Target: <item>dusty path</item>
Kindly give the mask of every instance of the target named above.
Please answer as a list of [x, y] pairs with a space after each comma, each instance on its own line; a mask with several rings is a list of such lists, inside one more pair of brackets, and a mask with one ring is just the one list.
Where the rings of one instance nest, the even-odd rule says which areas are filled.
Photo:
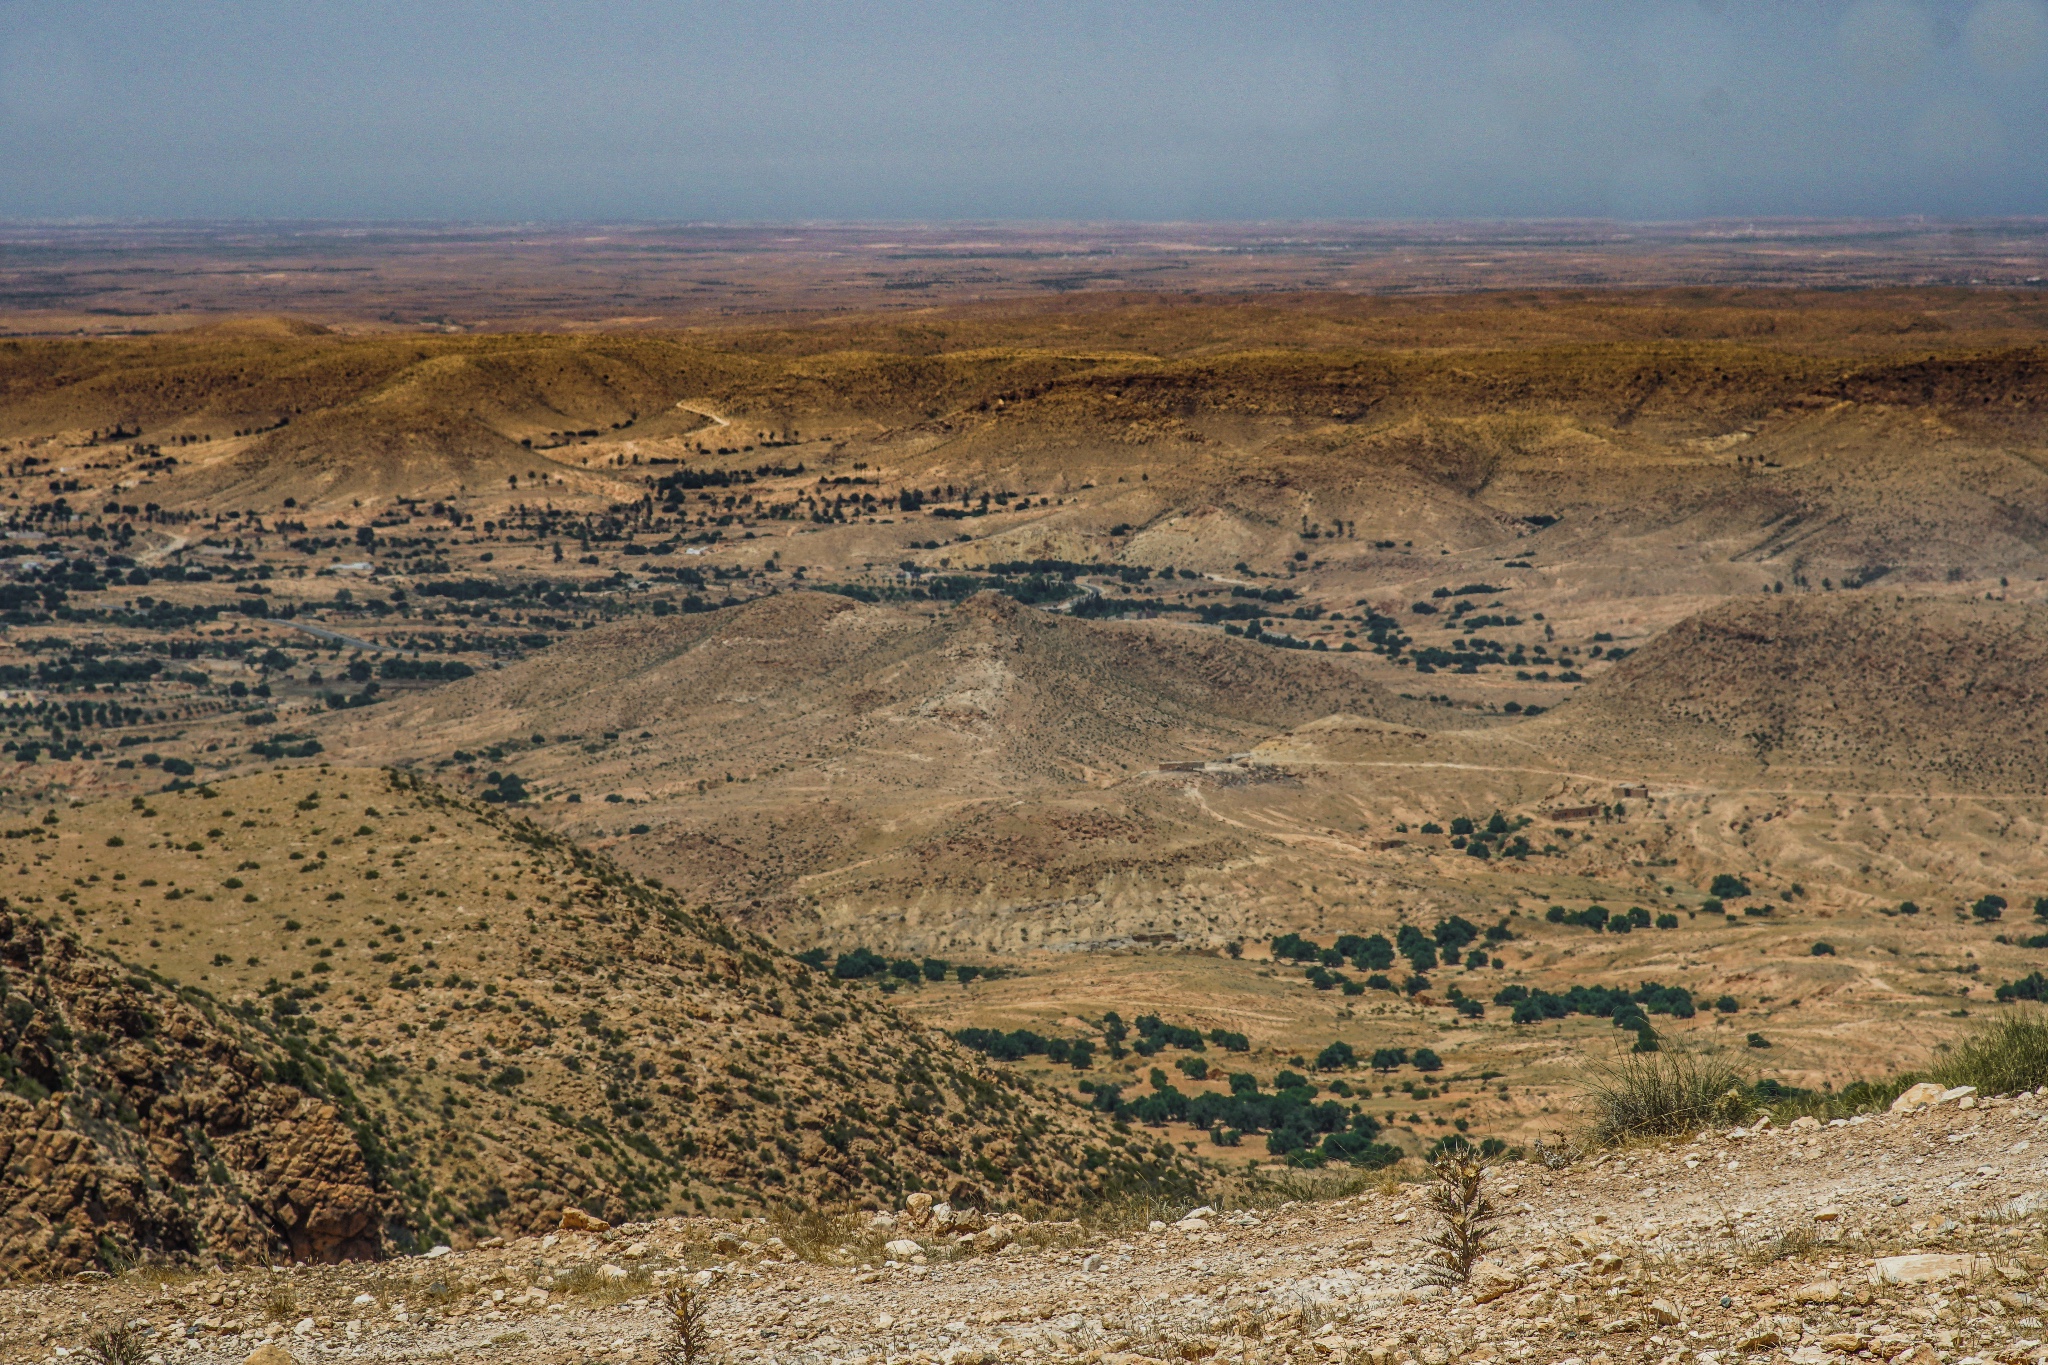
[[[868, 1230], [851, 1251], [871, 1268], [783, 1262], [766, 1226], [675, 1222], [517, 1240], [509, 1245], [369, 1266], [244, 1272], [157, 1285], [132, 1275], [115, 1282], [0, 1291], [0, 1359], [49, 1360], [113, 1317], [147, 1320], [164, 1361], [242, 1362], [264, 1337], [276, 1337], [301, 1361], [651, 1362], [663, 1325], [652, 1295], [665, 1283], [701, 1284], [712, 1297], [711, 1327], [726, 1359], [769, 1363], [1216, 1360], [1397, 1362], [1639, 1360], [1681, 1365], [1906, 1358], [1910, 1365], [2043, 1359], [2036, 1294], [2048, 1183], [2048, 1104], [2027, 1097], [1788, 1132], [1726, 1133], [1648, 1146], [1555, 1172], [1520, 1161], [1496, 1167], [1490, 1186], [1506, 1213], [1475, 1291], [1446, 1293], [1422, 1282], [1419, 1235], [1431, 1222], [1418, 1186], [1102, 1233], [1071, 1223], [1004, 1225], [980, 1235], [986, 1253], [909, 1222]], [[911, 1237], [927, 1265], [891, 1263], [884, 1242]], [[1873, 1283], [1886, 1269], [1931, 1283]]]

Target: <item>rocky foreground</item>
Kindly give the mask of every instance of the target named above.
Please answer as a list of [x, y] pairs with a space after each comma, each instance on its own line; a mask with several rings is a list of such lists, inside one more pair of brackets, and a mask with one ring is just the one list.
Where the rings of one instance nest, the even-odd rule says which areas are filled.
[[2048, 1092], [1989, 1098], [1919, 1089], [1890, 1114], [1728, 1130], [1613, 1153], [1556, 1170], [1525, 1161], [1498, 1166], [1487, 1181], [1502, 1210], [1491, 1255], [1463, 1290], [1427, 1284], [1420, 1238], [1433, 1218], [1416, 1183], [1334, 1200], [1188, 1214], [1127, 1231], [976, 1217], [914, 1196], [908, 1209], [830, 1230], [841, 1242], [814, 1246], [817, 1222], [781, 1229], [821, 1261], [805, 1261], [766, 1225], [685, 1220], [564, 1232], [381, 1264], [124, 1276], [0, 1290], [0, 1360], [74, 1359], [92, 1334], [123, 1323], [145, 1325], [147, 1358], [166, 1362], [487, 1360], [510, 1362], [653, 1361], [667, 1333], [659, 1292], [679, 1283], [706, 1295], [713, 1352], [724, 1359], [759, 1362], [1317, 1360], [1438, 1365], [1462, 1361], [1826, 1362], [1849, 1356], [1922, 1364], [2048, 1359], [2037, 1303], [2048, 1195]]

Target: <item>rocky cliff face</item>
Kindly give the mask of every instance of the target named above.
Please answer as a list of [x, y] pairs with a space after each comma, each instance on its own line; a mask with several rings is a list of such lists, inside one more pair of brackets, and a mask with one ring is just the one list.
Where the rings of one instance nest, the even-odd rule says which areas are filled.
[[290, 1063], [201, 992], [183, 991], [135, 973], [0, 901], [0, 1169], [0, 1275], [62, 1273], [182, 1253], [229, 1259], [270, 1258], [325, 1262], [376, 1257], [390, 1205], [366, 1164], [362, 1145], [330, 1105], [275, 1079]]

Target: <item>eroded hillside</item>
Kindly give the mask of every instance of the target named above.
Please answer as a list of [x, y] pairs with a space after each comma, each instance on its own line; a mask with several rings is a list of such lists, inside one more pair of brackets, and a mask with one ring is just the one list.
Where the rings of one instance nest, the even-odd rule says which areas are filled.
[[[134, 1248], [233, 1257], [285, 1246], [301, 1254], [360, 1254], [553, 1225], [565, 1203], [622, 1217], [793, 1201], [847, 1206], [922, 1187], [980, 1206], [1069, 1204], [1110, 1183], [1173, 1172], [1175, 1155], [1109, 1131], [1086, 1114], [1000, 1072], [674, 896], [539, 828], [402, 775], [321, 765], [64, 811], [15, 851], [16, 944], [36, 943], [10, 998], [62, 992], [69, 1021], [18, 1031], [11, 1055], [17, 1093], [47, 1098], [6, 1100], [30, 1129], [100, 1125], [100, 1156], [80, 1159], [151, 1208], [189, 1181], [252, 1226], [246, 1235], [205, 1205], [182, 1223], [142, 1212], [107, 1219]], [[330, 1149], [337, 1192], [293, 1213], [290, 1194], [260, 1195], [297, 1161], [274, 1153], [260, 1181], [238, 1151]], [[22, 1187], [10, 1212], [22, 1240], [47, 1225], [52, 1267], [95, 1254], [89, 1231], [66, 1240], [48, 1191]], [[83, 946], [41, 947], [45, 931], [21, 913], [58, 919]], [[326, 1227], [352, 1211], [356, 1225], [339, 1233], [303, 1232], [295, 1217]], [[191, 1048], [221, 1052], [213, 1086]]]

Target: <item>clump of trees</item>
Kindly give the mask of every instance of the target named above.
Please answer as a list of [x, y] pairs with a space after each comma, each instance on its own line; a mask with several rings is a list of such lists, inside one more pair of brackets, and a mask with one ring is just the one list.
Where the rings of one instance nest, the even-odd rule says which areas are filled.
[[1383, 1128], [1376, 1118], [1334, 1100], [1318, 1100], [1320, 1090], [1297, 1072], [1283, 1071], [1274, 1076], [1272, 1092], [1262, 1091], [1257, 1078], [1248, 1073], [1231, 1073], [1228, 1093], [1207, 1092], [1190, 1097], [1169, 1082], [1165, 1072], [1155, 1069], [1150, 1076], [1151, 1091], [1136, 1099], [1125, 1100], [1123, 1085], [1083, 1082], [1083, 1090], [1093, 1095], [1095, 1108], [1125, 1121], [1163, 1127], [1167, 1122], [1187, 1122], [1210, 1130], [1211, 1140], [1218, 1146], [1238, 1146], [1245, 1135], [1265, 1132], [1267, 1151], [1295, 1166], [1312, 1167], [1338, 1162], [1376, 1170], [1393, 1164], [1404, 1155], [1399, 1147], [1378, 1141]]
[[1000, 1061], [1018, 1061], [1027, 1056], [1042, 1055], [1057, 1064], [1069, 1065], [1078, 1070], [1087, 1070], [1093, 1064], [1095, 1043], [1088, 1039], [1048, 1038], [1026, 1028], [1009, 1032], [971, 1027], [956, 1031], [952, 1036], [964, 1046]]
[[993, 979], [1006, 974], [1003, 968], [958, 964], [932, 957], [891, 959], [860, 946], [834, 956], [824, 947], [815, 947], [795, 955], [797, 960], [818, 971], [825, 971], [829, 959], [831, 976], [842, 981], [858, 981], [878, 977], [885, 992], [907, 985], [942, 982], [950, 977], [965, 985], [979, 978]]
[[[1593, 904], [1575, 912], [1560, 905], [1550, 906], [1544, 915], [1547, 922], [1590, 929], [1594, 932], [1623, 934], [1651, 927], [1653, 922], [1650, 912], [1639, 906], [1631, 906], [1626, 911], [1614, 912], [1601, 905]], [[1655, 918], [1655, 926], [1660, 929], [1674, 929], [1678, 927], [1676, 915], [1664, 914]]]
[[[1512, 1007], [1512, 1023], [1525, 1024], [1563, 1018], [1575, 1014], [1612, 1019], [1616, 1027], [1633, 1030], [1638, 1034], [1637, 1051], [1657, 1051], [1657, 1039], [1647, 1015], [1662, 1014], [1688, 1020], [1698, 1012], [1692, 994], [1684, 988], [1645, 981], [1634, 992], [1615, 987], [1575, 985], [1562, 994], [1512, 984], [1495, 995], [1494, 1004]], [[1730, 1014], [1738, 1007], [1732, 996], [1722, 996], [1715, 1007]]]

